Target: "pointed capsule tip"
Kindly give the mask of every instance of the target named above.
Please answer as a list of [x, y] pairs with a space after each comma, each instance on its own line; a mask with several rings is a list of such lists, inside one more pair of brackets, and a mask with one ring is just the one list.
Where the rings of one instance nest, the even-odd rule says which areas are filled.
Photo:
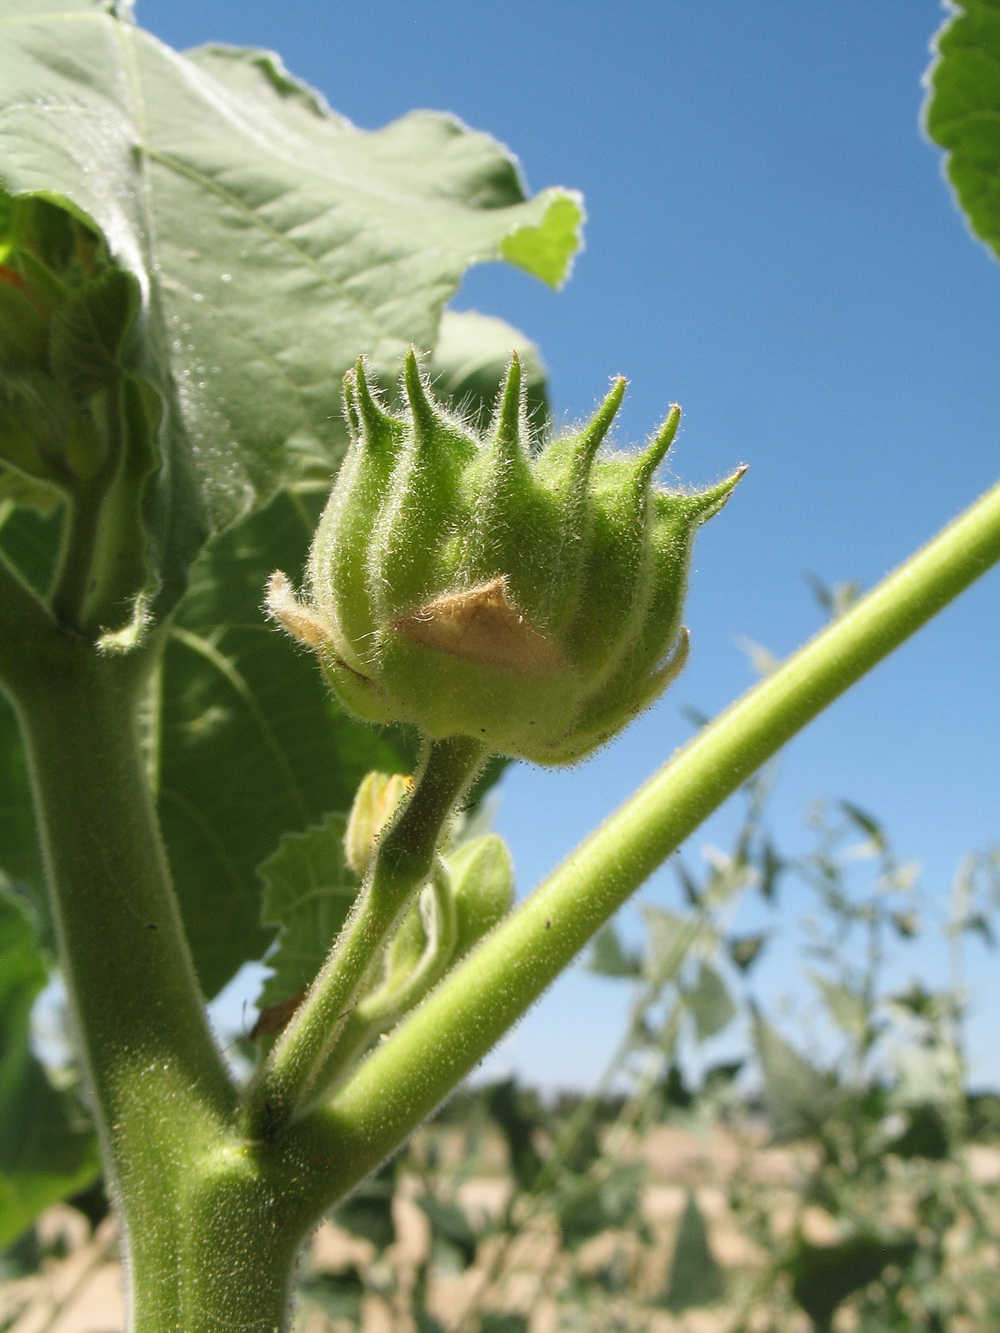
[[748, 470], [749, 464], [743, 464], [715, 486], [689, 497], [699, 525], [718, 513], [727, 502], [736, 486]]
[[586, 427], [581, 438], [581, 452], [588, 466], [606, 436], [621, 405], [628, 382], [624, 376], [619, 375], [613, 380], [611, 388]]
[[676, 437], [681, 415], [681, 408], [675, 403], [671, 407], [667, 417], [648, 446], [639, 456], [638, 478], [643, 486], [648, 483], [668, 452]]
[[353, 366], [344, 375], [342, 385], [342, 398], [343, 410], [346, 417], [350, 434], [354, 437], [360, 436], [360, 419], [358, 410], [355, 372]]
[[493, 438], [499, 443], [507, 446], [507, 452], [511, 448], [516, 448], [519, 440], [523, 402], [521, 364], [515, 350], [512, 354], [498, 402], [493, 425]]
[[353, 413], [364, 428], [366, 445], [378, 447], [380, 441], [384, 441], [386, 426], [391, 430], [399, 428], [398, 419], [386, 410], [373, 391], [365, 358], [359, 357], [355, 365], [347, 373], [344, 380], [345, 400], [349, 414]]
[[522, 366], [516, 351], [512, 351], [510, 362], [508, 367], [503, 389], [504, 399], [512, 398], [519, 403], [520, 399], [522, 382]]
[[404, 386], [412, 417], [415, 425], [420, 424], [429, 425], [434, 415], [433, 405], [428, 395], [426, 386], [422, 377], [415, 349], [411, 345], [407, 350], [404, 365]]

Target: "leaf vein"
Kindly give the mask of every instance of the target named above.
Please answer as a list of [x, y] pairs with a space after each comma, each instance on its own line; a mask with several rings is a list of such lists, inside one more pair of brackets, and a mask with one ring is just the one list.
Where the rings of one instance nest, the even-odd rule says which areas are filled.
[[241, 700], [254, 721], [263, 740], [287, 785], [289, 794], [297, 805], [300, 816], [304, 824], [309, 822], [309, 810], [303, 794], [288, 760], [264, 712], [245, 678], [225, 655], [203, 638], [175, 625], [171, 631], [171, 636], [190, 650], [200, 655], [212, 665], [227, 682]]

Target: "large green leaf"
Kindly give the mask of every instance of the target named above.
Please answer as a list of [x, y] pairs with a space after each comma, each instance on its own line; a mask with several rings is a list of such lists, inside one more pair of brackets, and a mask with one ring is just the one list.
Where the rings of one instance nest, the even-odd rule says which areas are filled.
[[163, 463], [146, 505], [152, 573], [164, 608], [179, 596], [190, 560], [209, 533], [221, 530], [305, 474], [333, 469], [344, 441], [338, 391], [344, 370], [363, 352], [380, 378], [392, 379], [406, 345], [434, 346], [442, 308], [471, 262], [505, 258], [555, 286], [563, 279], [576, 244], [582, 213], [576, 197], [554, 189], [527, 200], [515, 161], [503, 146], [444, 115], [418, 111], [374, 133], [353, 128], [267, 53], [212, 46], [180, 56], [99, 1], [47, 5], [4, 0], [0, 4], [0, 180], [9, 194], [39, 194], [62, 203], [103, 234], [115, 262], [138, 276], [144, 295], [142, 351], [134, 368], [156, 386], [164, 403], [159, 442]]
[[0, 884], [0, 1074], [0, 1248], [18, 1237], [44, 1208], [86, 1187], [100, 1172], [96, 1137], [69, 1094], [56, 1091], [30, 1048], [30, 1018], [32, 1003], [48, 979], [48, 969], [28, 916], [19, 901]]
[[1000, 257], [1000, 31], [1000, 0], [960, 0], [935, 40], [937, 56], [929, 75], [931, 93], [926, 106], [926, 126], [929, 136], [948, 152], [946, 171], [973, 233], [988, 245], [996, 257]]
[[[163, 830], [185, 922], [203, 986], [211, 995], [247, 960], [260, 958], [274, 935], [261, 927], [259, 865], [275, 852], [283, 834], [308, 829], [332, 810], [349, 810], [356, 786], [369, 769], [411, 772], [415, 742], [399, 730], [380, 730], [346, 716], [329, 694], [313, 657], [276, 630], [260, 609], [266, 577], [277, 567], [297, 578], [305, 559], [318, 501], [286, 494], [218, 539], [197, 560], [164, 659], [150, 726], [151, 754]], [[321, 960], [332, 934], [317, 942]]]

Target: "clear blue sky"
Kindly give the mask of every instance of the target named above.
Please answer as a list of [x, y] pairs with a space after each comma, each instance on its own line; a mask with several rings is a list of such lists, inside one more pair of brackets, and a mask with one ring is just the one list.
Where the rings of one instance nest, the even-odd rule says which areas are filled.
[[[418, 106], [449, 110], [511, 145], [534, 189], [557, 183], [582, 189], [588, 202], [587, 246], [566, 289], [558, 295], [499, 265], [473, 271], [455, 304], [504, 316], [541, 344], [558, 415], [573, 418], [588, 412], [614, 372], [631, 378], [624, 430], [638, 442], [676, 398], [686, 415], [671, 467], [683, 482], [708, 483], [745, 460], [752, 468], [725, 514], [702, 533], [688, 610], [694, 654], [682, 681], [630, 733], [582, 768], [553, 774], [520, 766], [506, 779], [499, 828], [509, 838], [526, 888], [691, 733], [680, 706], [714, 712], [752, 682], [741, 635], [784, 655], [818, 627], [820, 616], [802, 574], [871, 584], [1000, 475], [1000, 268], [967, 234], [917, 122], [930, 38], [943, 14], [935, 0], [773, 0], [765, 6], [746, 0], [622, 0], [614, 6], [574, 0], [471, 5], [461, 0], [367, 0], [359, 6], [308, 0], [139, 0], [138, 21], [177, 48], [212, 40], [270, 47], [359, 126], [376, 127]], [[1000, 840], [1000, 575], [996, 571], [788, 748], [773, 810], [778, 838], [801, 846], [800, 813], [814, 795], [847, 796], [882, 817], [904, 856], [921, 861], [929, 894], [942, 893], [962, 852]], [[576, 972], [558, 985], [506, 1044], [499, 1059], [548, 1086], [589, 1081], [615, 1037], [624, 999], [615, 988]], [[1000, 1084], [1000, 1048], [989, 1015], [1000, 997], [998, 958], [981, 953], [970, 970], [979, 998], [971, 1036], [975, 1076]], [[767, 996], [796, 986], [791, 958], [778, 948], [759, 979]], [[919, 955], [929, 980], [941, 968], [942, 949]], [[646, 890], [651, 899], [667, 900], [667, 881]], [[790, 921], [802, 908], [790, 894], [783, 908]], [[708, 832], [723, 840], [725, 815]]]

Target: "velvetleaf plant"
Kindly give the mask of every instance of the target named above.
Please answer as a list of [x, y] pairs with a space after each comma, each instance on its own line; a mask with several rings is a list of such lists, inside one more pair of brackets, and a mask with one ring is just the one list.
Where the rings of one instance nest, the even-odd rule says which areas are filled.
[[[0, 185], [2, 442], [0, 452], [0, 745], [5, 792], [0, 936], [7, 952], [2, 1113], [20, 1132], [0, 1146], [4, 1239], [16, 1238], [45, 1206], [94, 1179], [97, 1151], [31, 1053], [28, 1014], [55, 947], [70, 1003], [105, 1178], [122, 1222], [133, 1333], [286, 1330], [295, 1255], [317, 1220], [405, 1140], [686, 836], [791, 736], [1000, 558], [1000, 487], [994, 489], [686, 746], [512, 913], [510, 867], [496, 843], [447, 843], [455, 814], [488, 750], [563, 763], [585, 753], [647, 703], [681, 661], [680, 590], [692, 531], [732, 489], [672, 498], [649, 485], [672, 425], [637, 459], [591, 456], [617, 388], [590, 425], [535, 452], [526, 442], [516, 368], [508, 375], [492, 432], [480, 441], [433, 402], [409, 358], [406, 417], [378, 400], [412, 345], [425, 349], [459, 400], [467, 386], [444, 351], [476, 339], [500, 360], [526, 340], [504, 326], [441, 312], [469, 263], [502, 258], [557, 287], [579, 242], [580, 200], [562, 189], [527, 198], [511, 155], [448, 117], [417, 113], [370, 135], [347, 124], [267, 53], [214, 46], [181, 57], [141, 31], [115, 0], [2, 0]], [[258, 918], [258, 865], [276, 906], [288, 870], [275, 963], [321, 907], [331, 934], [309, 964], [306, 992], [245, 1086], [233, 1077], [206, 1021], [204, 998], [274, 942]], [[405, 719], [425, 732], [413, 781], [380, 836], [341, 814], [366, 770], [409, 770], [409, 742], [356, 725], [316, 690], [315, 670], [259, 621], [263, 582], [275, 566], [296, 572], [316, 477], [335, 472], [344, 446], [339, 381], [361, 355], [345, 400], [357, 443], [319, 531], [302, 605], [279, 580], [273, 610], [312, 644], [335, 688], [362, 717]]]

